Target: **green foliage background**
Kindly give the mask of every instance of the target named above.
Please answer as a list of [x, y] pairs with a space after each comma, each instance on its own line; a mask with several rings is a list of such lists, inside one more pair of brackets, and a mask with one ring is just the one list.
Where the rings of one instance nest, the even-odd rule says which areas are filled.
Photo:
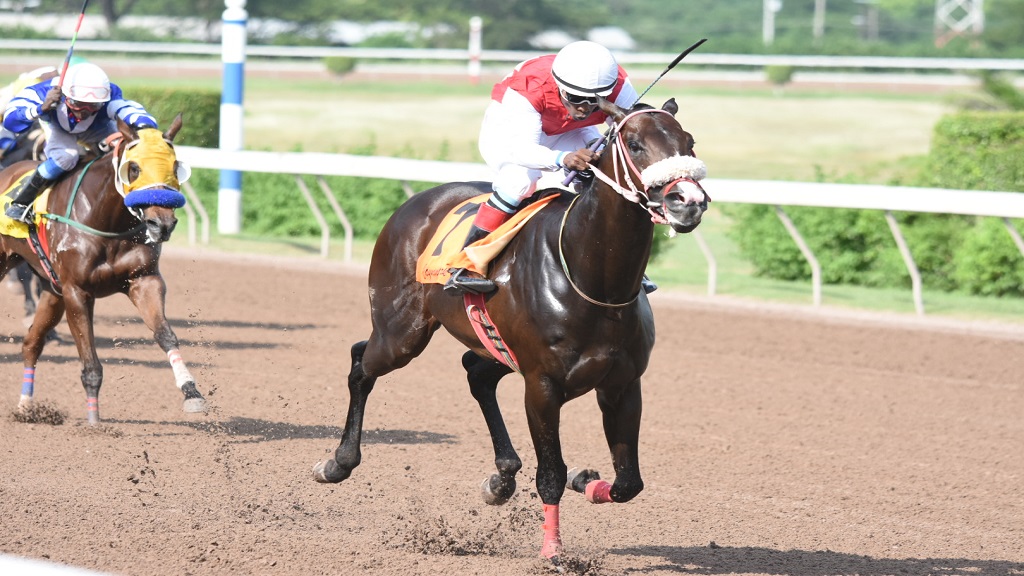
[[[924, 287], [949, 292], [956, 291], [989, 296], [1024, 296], [1024, 266], [1021, 255], [1000, 219], [918, 213], [895, 213], [896, 218], [920, 272]], [[909, 185], [956, 189], [1024, 192], [1024, 112], [964, 112], [944, 117], [935, 127], [932, 149], [921, 172]], [[911, 281], [881, 211], [790, 207], [785, 209], [820, 263], [824, 283], [853, 284], [877, 287], [908, 287]], [[752, 260], [756, 275], [783, 280], [803, 280], [811, 278], [810, 268], [769, 205], [733, 205], [726, 210], [737, 222], [731, 231], [742, 252]], [[1013, 224], [1019, 232], [1024, 229], [1020, 220]]]
[[[785, 0], [775, 19], [775, 43], [766, 49], [761, 40], [762, 2], [753, 0], [515, 0], [504, 2], [485, 0], [290, 0], [286, 6], [277, 0], [248, 0], [246, 8], [251, 18], [276, 19], [294, 23], [297, 27], [288, 33], [294, 43], [324, 43], [331, 20], [340, 19], [363, 22], [387, 20], [417, 23], [421, 33], [395, 35], [391, 46], [465, 48], [470, 16], [480, 16], [484, 22], [484, 47], [488, 49], [530, 49], [528, 38], [544, 30], [559, 29], [582, 38], [589, 29], [604, 26], [622, 27], [637, 41], [637, 51], [679, 51], [697, 38], [709, 37], [715, 53], [775, 53], [916, 56], [982, 56], [1021, 57], [1024, 53], [1024, 11], [1019, 0], [988, 0], [984, 3], [985, 27], [979, 42], [960, 38], [942, 47], [936, 47], [934, 34], [935, 0], [879, 0], [870, 4], [878, 8], [878, 38], [869, 38], [862, 22], [868, 2], [834, 1], [826, 3], [824, 38], [815, 39], [812, 31], [815, 0]], [[97, 0], [89, 12], [103, 15], [112, 24], [126, 14], [200, 17], [212, 23], [219, 20], [224, 9], [223, 0]], [[81, 0], [43, 0], [39, 12], [77, 13], [81, 8]], [[112, 34], [125, 40], [124, 30]]]

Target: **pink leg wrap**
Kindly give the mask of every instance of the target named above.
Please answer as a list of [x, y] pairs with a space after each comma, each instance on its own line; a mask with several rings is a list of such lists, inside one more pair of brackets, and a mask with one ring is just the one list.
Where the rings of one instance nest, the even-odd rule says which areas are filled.
[[544, 536], [543, 546], [541, 552], [541, 556], [545, 558], [551, 559], [560, 555], [562, 546], [560, 537], [559, 524], [559, 506], [543, 504], [543, 510], [545, 519], [543, 524]]
[[608, 482], [604, 480], [595, 480], [588, 483], [585, 488], [585, 496], [588, 501], [596, 504], [612, 502], [610, 492], [612, 485]]

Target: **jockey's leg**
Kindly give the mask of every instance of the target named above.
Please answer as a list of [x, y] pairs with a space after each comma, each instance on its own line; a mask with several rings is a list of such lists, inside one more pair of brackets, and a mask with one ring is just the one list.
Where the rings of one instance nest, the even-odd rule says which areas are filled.
[[[513, 184], [503, 186], [502, 175], [507, 170], [501, 170], [493, 185], [494, 190], [486, 202], [480, 205], [463, 245], [464, 248], [483, 238], [507, 221], [514, 215], [522, 201], [536, 191], [536, 180], [540, 177], [540, 172], [518, 167], [510, 167], [514, 169], [508, 171], [514, 173], [511, 178], [505, 178]], [[467, 271], [464, 267], [453, 270], [443, 289], [485, 294], [495, 291], [496, 287], [493, 281], [474, 272]], [[511, 194], [501, 192], [510, 188], [515, 191]]]
[[26, 223], [30, 222], [31, 218], [30, 206], [43, 189], [63, 174], [57, 164], [48, 160], [42, 164], [33, 172], [31, 176], [23, 180], [17, 191], [12, 194], [12, 200], [5, 213], [9, 218]]
[[55, 129], [51, 126], [48, 132], [49, 136], [44, 151], [47, 160], [41, 164], [30, 178], [23, 181], [23, 185], [14, 196], [5, 214], [10, 218], [27, 223], [31, 220], [30, 205], [45, 187], [75, 167], [79, 156], [77, 136], [68, 133], [61, 129]]

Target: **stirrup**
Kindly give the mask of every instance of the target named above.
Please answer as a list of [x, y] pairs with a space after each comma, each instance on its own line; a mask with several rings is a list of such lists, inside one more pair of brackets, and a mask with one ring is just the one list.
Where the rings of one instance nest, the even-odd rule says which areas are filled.
[[12, 202], [8, 207], [5, 214], [8, 218], [27, 224], [31, 223], [33, 214], [32, 211], [31, 206], [24, 205]]
[[645, 275], [644, 275], [641, 281], [641, 284], [645, 294], [649, 294], [657, 290], [658, 286]]
[[466, 268], [459, 268], [452, 272], [448, 280], [443, 288], [445, 291], [468, 292], [476, 294], [486, 294], [495, 291], [497, 288], [496, 284], [491, 280], [474, 273], [467, 273]]

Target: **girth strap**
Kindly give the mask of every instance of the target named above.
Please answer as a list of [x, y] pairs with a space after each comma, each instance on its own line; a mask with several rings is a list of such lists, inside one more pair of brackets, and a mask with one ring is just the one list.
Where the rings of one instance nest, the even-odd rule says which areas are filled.
[[30, 247], [38, 258], [41, 266], [54, 290], [59, 296], [61, 293], [61, 285], [52, 264], [48, 258], [44, 244], [40, 239], [37, 227], [34, 223], [28, 223], [29, 243]]
[[471, 324], [478, 338], [487, 350], [498, 360], [516, 372], [522, 374], [515, 356], [505, 343], [491, 319], [486, 309], [486, 302], [483, 294], [477, 294], [466, 292], [464, 296], [464, 304]]

